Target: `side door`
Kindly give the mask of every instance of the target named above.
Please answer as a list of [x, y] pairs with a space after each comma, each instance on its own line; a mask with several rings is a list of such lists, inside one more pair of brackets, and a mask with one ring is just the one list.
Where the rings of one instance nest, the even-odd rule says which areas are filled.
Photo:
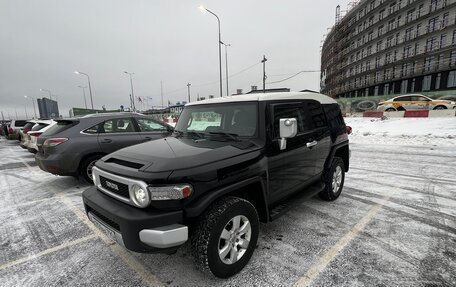
[[411, 97], [412, 103], [412, 109], [415, 110], [429, 110], [429, 105], [430, 99], [427, 98], [422, 96], [413, 96]]
[[412, 100], [411, 96], [403, 96], [401, 97], [397, 97], [394, 101], [393, 105], [397, 110], [406, 109], [404, 110], [409, 110], [413, 109], [412, 103], [411, 100]]
[[315, 168], [314, 175], [319, 176], [323, 172], [325, 163], [328, 156], [330, 152], [331, 146], [331, 132], [329, 128], [326, 116], [324, 112], [323, 107], [318, 101], [308, 100], [310, 101], [306, 101], [307, 105], [307, 109], [309, 120], [312, 130], [311, 132], [313, 141], [310, 145], [313, 145], [314, 164]]
[[[315, 174], [315, 165], [314, 161], [315, 155], [315, 149], [307, 147], [307, 143], [314, 142], [314, 133], [310, 124], [306, 111], [306, 106], [303, 101], [284, 104], [270, 104], [269, 109], [270, 113], [271, 125], [270, 129], [271, 133], [270, 137], [272, 141], [268, 149], [269, 200], [271, 204], [275, 203], [295, 192], [306, 185], [312, 178]], [[296, 118], [298, 126], [297, 136], [287, 139], [287, 144], [286, 149], [280, 151], [279, 136], [279, 121], [284, 118]]]
[[140, 136], [141, 136], [142, 141], [148, 141], [157, 139], [165, 137], [169, 135], [171, 131], [171, 129], [166, 125], [156, 120], [148, 118], [142, 117], [137, 117], [135, 119], [138, 126]]
[[98, 141], [101, 148], [104, 153], [111, 153], [119, 149], [136, 144], [143, 142], [138, 132], [134, 123], [133, 118], [129, 117], [124, 118], [117, 118], [105, 120], [101, 125], [100, 130], [98, 136]]

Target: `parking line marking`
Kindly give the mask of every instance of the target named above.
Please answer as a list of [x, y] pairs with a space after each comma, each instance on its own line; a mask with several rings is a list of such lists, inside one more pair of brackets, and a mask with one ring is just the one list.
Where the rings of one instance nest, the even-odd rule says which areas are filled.
[[21, 203], [14, 205], [10, 205], [3, 209], [2, 208], [2, 212], [12, 209], [22, 207], [39, 203], [44, 201], [48, 201], [57, 200], [61, 199], [61, 197], [67, 197], [80, 194], [83, 192], [81, 191], [76, 191], [78, 192], [66, 193], [68, 194], [59, 193], [55, 194], [55, 196], [50, 197], [27, 202]]
[[308, 286], [318, 277], [321, 272], [325, 270], [329, 263], [336, 257], [338, 253], [346, 247], [366, 226], [372, 219], [381, 209], [387, 202], [392, 195], [391, 194], [381, 199], [379, 203], [370, 208], [370, 209], [362, 219], [354, 226], [334, 245], [322, 256], [320, 258], [316, 264], [315, 264], [301, 277], [299, 279], [294, 285], [296, 287], [301, 287]]
[[[34, 172], [31, 166], [27, 163], [21, 158], [18, 159], [26, 166], [30, 173], [33, 173]], [[10, 146], [9, 148], [10, 152], [12, 153], [14, 152], [12, 148]]]
[[98, 237], [94, 234], [91, 235], [87, 236], [71, 241], [65, 243], [45, 250], [41, 252], [25, 257], [18, 259], [2, 265], [0, 265], [0, 270], [2, 270], [19, 264], [27, 262], [46, 255], [78, 244]]
[[149, 286], [164, 286], [152, 272], [146, 269], [135, 257], [122, 247], [110, 239], [91, 223], [87, 216], [80, 210], [76, 207], [65, 197], [60, 197], [61, 201], [72, 211], [73, 211], [80, 220], [85, 224], [99, 237], [109, 246], [114, 253], [118, 256], [135, 272], [139, 274], [144, 281], [148, 283]]

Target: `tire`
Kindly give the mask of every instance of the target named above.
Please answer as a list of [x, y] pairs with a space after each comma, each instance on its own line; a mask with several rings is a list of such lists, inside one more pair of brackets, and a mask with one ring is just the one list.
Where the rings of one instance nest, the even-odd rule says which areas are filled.
[[389, 112], [397, 111], [393, 108], [389, 108], [384, 111]]
[[438, 106], [437, 106], [433, 109], [436, 110], [444, 110], [448, 108], [445, 106], [440, 105]]
[[81, 164], [80, 165], [79, 171], [82, 176], [89, 184], [93, 184], [93, 182], [91, 174], [92, 171], [91, 171], [96, 161], [100, 159], [103, 156], [101, 155], [92, 155], [83, 160]]
[[[241, 271], [249, 261], [256, 247], [259, 231], [259, 220], [257, 212], [255, 208], [249, 201], [235, 197], [224, 197], [211, 205], [203, 215], [197, 221], [194, 232], [191, 237], [191, 242], [192, 250], [197, 266], [204, 272], [210, 272], [218, 278], [227, 278]], [[225, 257], [222, 259], [223, 256], [218, 253], [227, 250]], [[234, 257], [234, 250], [239, 251], [238, 256]], [[235, 228], [237, 219], [239, 219], [238, 224], [239, 228]], [[222, 239], [223, 234], [228, 239]], [[241, 231], [243, 225], [245, 233]], [[242, 247], [243, 242], [248, 244]], [[248, 231], [248, 223], [251, 227]], [[234, 263], [230, 260], [235, 258]]]
[[345, 176], [344, 163], [342, 159], [338, 157], [335, 157], [332, 162], [331, 166], [323, 175], [322, 179], [325, 184], [325, 188], [319, 193], [320, 198], [326, 201], [332, 201], [337, 199], [340, 195], [343, 188]]

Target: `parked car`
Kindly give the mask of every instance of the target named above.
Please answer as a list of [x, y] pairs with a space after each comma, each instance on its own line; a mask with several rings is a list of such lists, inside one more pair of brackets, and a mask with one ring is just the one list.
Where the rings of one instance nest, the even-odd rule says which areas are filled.
[[37, 153], [38, 151], [37, 142], [37, 138], [57, 123], [56, 121], [52, 120], [40, 120], [42, 121], [38, 121], [36, 125], [32, 128], [32, 130], [28, 132], [29, 140], [27, 144], [27, 148], [29, 152], [33, 153]]
[[131, 113], [108, 113], [85, 116], [80, 118], [58, 119], [56, 125], [50, 128], [37, 139], [37, 145], [39, 152], [35, 155], [35, 159], [39, 167], [43, 170], [53, 174], [65, 176], [81, 176], [90, 183], [92, 182], [92, 168], [95, 162], [102, 157], [119, 149], [147, 141], [153, 140], [168, 136], [173, 131], [172, 127], [164, 123], [141, 114]]
[[25, 125], [27, 121], [25, 120], [11, 120], [11, 122], [9, 126], [8, 127], [8, 139], [13, 140], [21, 140], [20, 131]]
[[444, 95], [446, 96], [442, 96], [437, 99], [439, 100], [444, 100], [449, 101], [456, 102], [456, 95]]
[[32, 128], [36, 125], [37, 121], [38, 120], [30, 120], [28, 121], [27, 121], [23, 128], [20, 131], [20, 138], [21, 138], [20, 142], [20, 146], [25, 149], [27, 149], [28, 143], [30, 139], [30, 137], [27, 133], [32, 130]]
[[88, 218], [105, 233], [127, 249], [137, 252], [173, 252], [188, 240], [191, 233], [191, 246], [197, 264], [217, 277], [226, 278], [238, 272], [247, 264], [255, 249], [259, 233], [259, 222], [268, 222], [275, 219], [297, 201], [297, 197], [319, 194], [322, 199], [330, 201], [338, 198], [342, 191], [345, 172], [349, 171], [349, 151], [348, 132], [338, 104], [334, 99], [318, 93], [293, 92], [240, 95], [200, 101], [187, 104], [179, 118], [174, 133], [166, 138], [121, 149], [104, 157], [95, 163], [93, 170], [94, 186], [83, 192], [83, 201]]
[[6, 137], [8, 136], [8, 127], [10, 123], [10, 121], [3, 121], [0, 125], [1, 131], [0, 129], [0, 134]]
[[456, 109], [456, 102], [447, 100], [443, 100], [439, 99], [435, 100], [423, 95], [417, 94], [411, 94], [409, 95], [404, 95], [396, 97], [378, 104], [377, 111], [394, 111], [417, 110], [433, 110], [452, 109]]

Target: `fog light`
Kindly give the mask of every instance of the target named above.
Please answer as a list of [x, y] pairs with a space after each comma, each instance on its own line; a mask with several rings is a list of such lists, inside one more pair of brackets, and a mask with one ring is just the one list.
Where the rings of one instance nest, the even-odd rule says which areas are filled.
[[150, 201], [149, 192], [141, 187], [141, 186], [134, 184], [131, 188], [132, 193], [133, 197], [133, 202], [138, 206], [143, 208], [147, 206], [148, 205]]

